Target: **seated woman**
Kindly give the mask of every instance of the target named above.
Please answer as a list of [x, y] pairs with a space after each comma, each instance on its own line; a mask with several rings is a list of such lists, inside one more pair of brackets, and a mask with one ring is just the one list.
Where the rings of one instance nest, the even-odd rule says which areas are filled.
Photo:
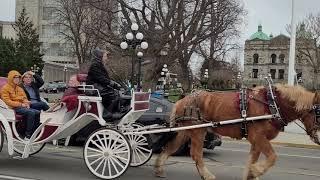
[[56, 110], [61, 104], [62, 102], [67, 103], [68, 110], [74, 109], [77, 108], [78, 102], [77, 97], [79, 94], [78, 89], [78, 85], [80, 85], [80, 83], [77, 79], [77, 77], [76, 75], [72, 75], [67, 85], [67, 88], [64, 93], [61, 99], [61, 101], [57, 102], [47, 110], [47, 112], [51, 112]]
[[18, 114], [24, 116], [26, 123], [25, 140], [28, 141], [40, 123], [40, 111], [30, 108], [30, 106], [31, 102], [29, 101], [28, 100], [26, 95], [23, 89], [19, 86], [21, 79], [21, 75], [18, 71], [13, 70], [8, 73], [8, 81], [6, 85], [1, 89], [1, 99], [11, 108]]
[[23, 89], [29, 101], [31, 102], [30, 107], [30, 108], [35, 109], [40, 111], [43, 110], [45, 111], [49, 109], [49, 107], [46, 102], [41, 101], [40, 96], [39, 89], [44, 83], [43, 79], [38, 75], [31, 71], [26, 71], [22, 76], [22, 80], [23, 82], [21, 86]]
[[112, 114], [114, 109], [115, 109], [114, 105], [116, 104], [118, 96], [115, 93], [114, 89], [120, 89], [121, 86], [117, 83], [111, 80], [107, 71], [104, 65], [108, 60], [108, 55], [110, 53], [97, 49], [92, 52], [93, 57], [93, 61], [89, 69], [86, 84], [89, 85], [93, 85], [99, 90], [102, 97], [102, 102], [105, 108], [103, 115], [107, 119], [108, 119], [115, 116], [113, 115]]

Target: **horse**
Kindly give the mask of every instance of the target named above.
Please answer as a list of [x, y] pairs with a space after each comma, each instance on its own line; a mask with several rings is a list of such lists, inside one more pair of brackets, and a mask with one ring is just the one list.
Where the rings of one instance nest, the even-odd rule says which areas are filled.
[[[320, 103], [320, 93], [316, 92], [311, 92], [298, 85], [294, 86], [279, 84], [275, 84], [271, 88], [262, 86], [247, 90], [247, 117], [252, 117], [270, 114], [267, 94], [270, 89], [273, 91], [276, 103], [280, 110], [280, 114], [282, 118], [282, 122], [275, 118], [271, 119], [246, 122], [246, 138], [251, 145], [248, 162], [243, 174], [243, 180], [257, 179], [276, 163], [277, 156], [269, 140], [274, 139], [285, 125], [299, 119], [304, 125], [306, 133], [310, 136], [311, 140], [320, 146], [320, 117], [315, 114], [320, 114], [320, 106], [314, 106]], [[223, 121], [242, 118], [239, 106], [239, 92], [235, 91], [229, 92], [215, 92], [197, 91], [176, 102], [172, 110], [170, 117], [170, 124], [177, 126], [184, 126], [202, 123]], [[215, 179], [214, 174], [211, 174], [205, 165], [203, 159], [203, 144], [206, 133], [210, 132], [240, 140], [244, 137], [241, 122], [229, 125], [224, 125], [217, 127], [202, 128], [178, 131], [175, 137], [165, 144], [163, 150], [157, 158], [154, 167], [156, 176], [161, 177], [165, 177], [163, 166], [165, 162], [182, 144], [191, 139], [190, 155], [195, 162], [198, 172], [202, 179], [207, 180], [211, 180]], [[186, 107], [197, 107], [202, 117], [195, 121], [193, 117], [188, 120], [188, 117], [183, 118], [178, 121], [179, 117], [185, 116]], [[261, 153], [266, 157], [264, 161], [258, 161]]]

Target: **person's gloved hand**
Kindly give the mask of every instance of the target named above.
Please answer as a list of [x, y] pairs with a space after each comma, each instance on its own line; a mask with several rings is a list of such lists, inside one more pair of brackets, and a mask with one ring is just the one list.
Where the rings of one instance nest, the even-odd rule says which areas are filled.
[[122, 86], [118, 83], [114, 81], [111, 81], [111, 86], [115, 89], [120, 90], [120, 89]]

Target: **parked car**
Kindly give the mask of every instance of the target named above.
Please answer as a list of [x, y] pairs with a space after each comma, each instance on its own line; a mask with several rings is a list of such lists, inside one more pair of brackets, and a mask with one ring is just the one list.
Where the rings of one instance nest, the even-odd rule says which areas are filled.
[[[144, 125], [161, 124], [165, 124], [170, 115], [171, 110], [174, 104], [162, 97], [155, 93], [150, 100], [150, 109], [143, 114], [136, 122]], [[70, 141], [70, 145], [78, 145], [82, 146], [85, 143], [86, 139], [92, 132], [101, 127], [97, 121], [93, 121], [74, 135], [72, 137]], [[214, 149], [216, 146], [220, 146], [222, 143], [220, 136], [208, 132], [204, 144], [204, 148], [210, 149]], [[176, 155], [183, 154], [190, 151], [189, 150], [190, 141], [185, 144], [181, 146], [179, 150], [175, 153]], [[158, 134], [150, 134], [153, 143], [157, 143], [164, 134], [163, 132]], [[155, 145], [154, 152], [159, 152], [162, 148]]]
[[57, 88], [59, 92], [64, 92], [66, 90], [67, 86], [65, 82], [57, 82], [56, 85], [57, 83]]
[[58, 93], [58, 87], [57, 83], [53, 82], [48, 82], [50, 83], [45, 83], [43, 86], [43, 91], [46, 93]]

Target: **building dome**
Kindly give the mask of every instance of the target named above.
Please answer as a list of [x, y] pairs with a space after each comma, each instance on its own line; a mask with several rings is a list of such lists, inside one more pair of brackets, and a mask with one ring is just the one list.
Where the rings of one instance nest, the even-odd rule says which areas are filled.
[[258, 27], [258, 31], [252, 35], [251, 35], [249, 40], [270, 40], [270, 37], [262, 31], [262, 25], [259, 25]]

